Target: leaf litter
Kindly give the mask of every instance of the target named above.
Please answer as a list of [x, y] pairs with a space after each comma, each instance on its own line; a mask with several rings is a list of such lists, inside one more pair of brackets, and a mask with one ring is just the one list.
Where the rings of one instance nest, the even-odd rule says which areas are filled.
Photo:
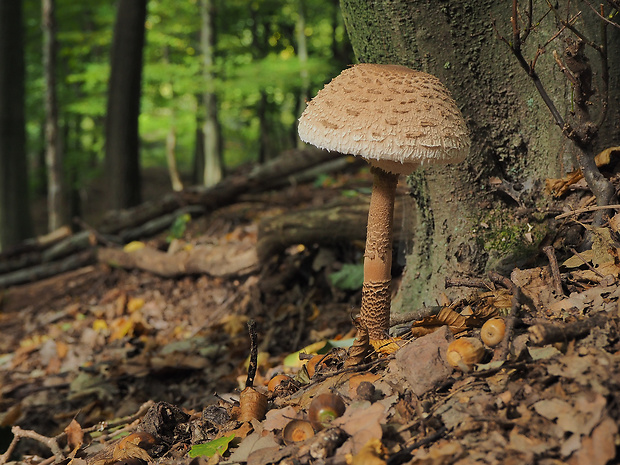
[[[378, 464], [469, 464], [477, 463], [606, 464], [618, 461], [620, 372], [619, 305], [617, 229], [611, 228], [590, 229], [595, 237], [591, 251], [571, 252], [560, 268], [566, 296], [556, 293], [548, 265], [513, 270], [509, 279], [521, 295], [507, 358], [493, 357], [501, 349], [486, 347], [483, 361], [465, 373], [448, 365], [445, 355], [450, 341], [462, 337], [479, 337], [481, 325], [491, 317], [510, 318], [515, 304], [514, 290], [485, 279], [485, 287], [455, 301], [443, 301], [437, 311], [410, 324], [388, 353], [378, 355], [361, 332], [355, 344], [326, 344], [325, 340], [341, 341], [356, 335], [352, 319], [360, 291], [334, 288], [333, 273], [360, 259], [360, 250], [349, 245], [293, 247], [259, 267], [236, 266], [241, 273], [223, 276], [203, 274], [166, 279], [144, 271], [97, 266], [88, 286], [39, 305], [35, 300], [17, 311], [0, 314], [3, 337], [0, 344], [0, 421], [6, 449], [12, 437], [35, 441], [12, 441], [12, 456], [0, 455], [2, 464], [19, 457], [22, 463], [61, 463], [107, 465], [117, 463]], [[308, 420], [311, 400], [326, 392], [342, 398], [347, 409], [324, 429], [301, 441], [285, 442], [282, 432], [291, 421]], [[250, 347], [245, 326], [250, 318], [258, 321], [258, 369], [253, 386], [268, 399], [266, 418], [240, 421], [239, 392], [244, 388]], [[209, 219], [220, 227], [211, 229], [212, 238], [200, 237], [195, 243], [228, 244], [242, 237], [242, 254], [256, 237], [249, 234], [257, 211], [218, 223], [217, 212]], [[328, 351], [310, 375], [306, 365], [311, 355], [297, 354], [300, 363], [284, 363], [285, 357], [312, 343]], [[269, 392], [265, 386], [274, 375], [285, 373], [293, 380], [286, 388]], [[185, 240], [192, 242], [192, 232], [209, 229], [191, 221]], [[313, 268], [312, 262], [327, 249], [331, 259]]]

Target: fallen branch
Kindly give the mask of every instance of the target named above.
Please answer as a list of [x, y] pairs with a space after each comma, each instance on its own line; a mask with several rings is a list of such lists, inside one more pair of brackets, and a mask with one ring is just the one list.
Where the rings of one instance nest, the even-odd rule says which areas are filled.
[[334, 153], [310, 148], [302, 150], [294, 150], [285, 152], [270, 162], [260, 166], [247, 175], [234, 175], [226, 178], [214, 186], [208, 188], [204, 187], [193, 187], [180, 192], [167, 195], [156, 202], [147, 202], [130, 209], [118, 211], [109, 212], [99, 229], [105, 234], [117, 234], [124, 230], [137, 227], [149, 221], [167, 214], [188, 205], [201, 205], [207, 213], [221, 207], [231, 204], [242, 194], [272, 189], [277, 182], [337, 157]]
[[502, 285], [511, 291], [512, 295], [511, 302], [511, 308], [505, 322], [505, 332], [502, 341], [497, 348], [493, 357], [493, 361], [506, 361], [510, 352], [510, 347], [516, 322], [518, 312], [521, 307], [522, 294], [520, 288], [513, 283], [509, 278], [502, 276], [498, 273], [494, 272], [489, 272], [489, 278], [494, 282]]
[[130, 252], [114, 248], [100, 248], [97, 253], [97, 257], [100, 262], [116, 267], [127, 269], [140, 269], [163, 277], [170, 278], [194, 274], [207, 274], [211, 276], [222, 277], [245, 275], [257, 270], [259, 262], [252, 244], [239, 243], [230, 245], [205, 245], [197, 246], [189, 251], [183, 250], [170, 254], [148, 247]]
[[530, 339], [532, 343], [539, 346], [560, 342], [567, 342], [585, 336], [591, 332], [593, 328], [604, 326], [609, 319], [604, 315], [599, 314], [586, 319], [565, 324], [547, 323], [539, 323], [532, 326], [528, 329], [530, 335]]
[[0, 464], [6, 464], [18, 443], [23, 438], [32, 439], [41, 443], [50, 449], [57, 461], [63, 460], [65, 458], [56, 438], [44, 436], [31, 430], [25, 430], [18, 426], [13, 426], [11, 430], [13, 438], [6, 451], [0, 457]]
[[[365, 241], [369, 204], [368, 196], [360, 195], [352, 198], [340, 199], [335, 203], [318, 208], [313, 208], [264, 219], [259, 224], [257, 251], [258, 256], [262, 261], [281, 252], [291, 245], [300, 244], [335, 244], [340, 242]], [[402, 232], [402, 216], [403, 209], [398, 206], [403, 200], [397, 198], [396, 203], [394, 225], [394, 241], [400, 240]]]
[[618, 204], [602, 206], [599, 205], [581, 208], [579, 209], [564, 213], [556, 216], [555, 219], [562, 219], [571, 216], [579, 214], [584, 213], [601, 210], [612, 209], [620, 209], [620, 205]]
[[76, 292], [81, 288], [86, 286], [91, 287], [93, 282], [101, 276], [101, 272], [97, 267], [91, 266], [87, 266], [74, 270], [70, 271], [35, 282], [12, 287], [2, 293], [0, 305], [3, 313], [9, 313], [21, 310], [31, 305], [41, 308], [56, 297], [65, 294], [70, 295], [71, 292]]
[[550, 266], [552, 276], [554, 284], [555, 291], [558, 296], [564, 295], [562, 285], [561, 277], [558, 263], [553, 246], [544, 246], [543, 251], [548, 258]]
[[0, 288], [5, 288], [16, 284], [20, 284], [35, 281], [86, 266], [95, 262], [95, 249], [89, 249], [70, 256], [62, 260], [37, 265], [1, 275], [0, 278]]

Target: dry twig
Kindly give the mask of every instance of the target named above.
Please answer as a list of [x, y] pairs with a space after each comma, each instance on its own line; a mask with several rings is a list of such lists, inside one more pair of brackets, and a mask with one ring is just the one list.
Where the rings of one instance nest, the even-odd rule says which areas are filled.
[[555, 291], [558, 296], [563, 295], [563, 291], [559, 267], [556, 255], [553, 246], [544, 246], [543, 251], [548, 258], [555, 289]]

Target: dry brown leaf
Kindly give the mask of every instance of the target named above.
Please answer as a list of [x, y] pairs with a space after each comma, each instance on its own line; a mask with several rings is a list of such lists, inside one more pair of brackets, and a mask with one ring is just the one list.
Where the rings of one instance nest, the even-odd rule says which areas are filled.
[[[563, 179], [546, 179], [546, 192], [558, 198], [565, 194], [569, 189], [571, 185], [575, 184], [584, 177], [579, 169], [569, 173]], [[596, 155], [595, 160], [597, 167], [601, 167], [610, 163], [612, 154], [620, 153], [620, 147], [610, 147]]]
[[143, 438], [140, 434], [134, 433], [127, 436], [117, 443], [113, 451], [113, 461], [120, 461], [137, 458], [146, 462], [150, 462], [151, 458], [147, 451], [138, 445], [143, 443]]
[[379, 439], [373, 438], [368, 441], [357, 455], [347, 454], [346, 457], [346, 463], [353, 465], [386, 465], [386, 461], [381, 457], [385, 455], [385, 448]]
[[370, 344], [376, 353], [384, 356], [393, 354], [397, 351], [404, 345], [404, 341], [400, 338], [392, 338], [384, 340], [370, 340]]
[[616, 456], [615, 438], [618, 432], [618, 427], [615, 421], [610, 418], [605, 418], [593, 431], [590, 437], [583, 438], [580, 449], [572, 455], [568, 463], [571, 465], [604, 465], [610, 463]]
[[411, 332], [414, 337], [421, 337], [433, 332], [443, 326], [448, 326], [455, 335], [468, 329], [467, 320], [468, 318], [449, 308], [443, 307], [437, 315], [432, 315], [424, 318], [413, 323], [412, 326]]
[[239, 421], [248, 422], [254, 419], [261, 421], [264, 417], [267, 410], [267, 397], [252, 387], [246, 387], [240, 394], [240, 406], [241, 412], [239, 417]]
[[76, 449], [81, 446], [84, 442], [84, 432], [82, 428], [78, 422], [74, 418], [67, 426], [65, 429], [65, 433], [67, 436], [67, 443], [72, 450]]
[[67, 355], [69, 351], [69, 346], [66, 342], [62, 341], [56, 341], [56, 349], [57, 355], [60, 360], [64, 359]]
[[263, 427], [265, 431], [281, 430], [293, 419], [298, 419], [298, 412], [294, 407], [289, 405], [283, 408], [273, 409], [267, 412], [266, 418], [263, 422]]

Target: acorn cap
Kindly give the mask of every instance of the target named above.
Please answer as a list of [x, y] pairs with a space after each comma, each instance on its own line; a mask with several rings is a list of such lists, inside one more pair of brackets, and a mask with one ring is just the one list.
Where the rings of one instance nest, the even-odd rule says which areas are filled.
[[436, 77], [398, 65], [358, 64], [345, 70], [324, 87], [308, 104], [299, 121], [298, 130], [301, 140], [321, 148], [364, 157], [372, 165], [393, 173], [411, 174], [419, 165], [456, 163], [461, 161], [468, 155], [470, 144], [469, 134], [462, 116], [449, 92]]

